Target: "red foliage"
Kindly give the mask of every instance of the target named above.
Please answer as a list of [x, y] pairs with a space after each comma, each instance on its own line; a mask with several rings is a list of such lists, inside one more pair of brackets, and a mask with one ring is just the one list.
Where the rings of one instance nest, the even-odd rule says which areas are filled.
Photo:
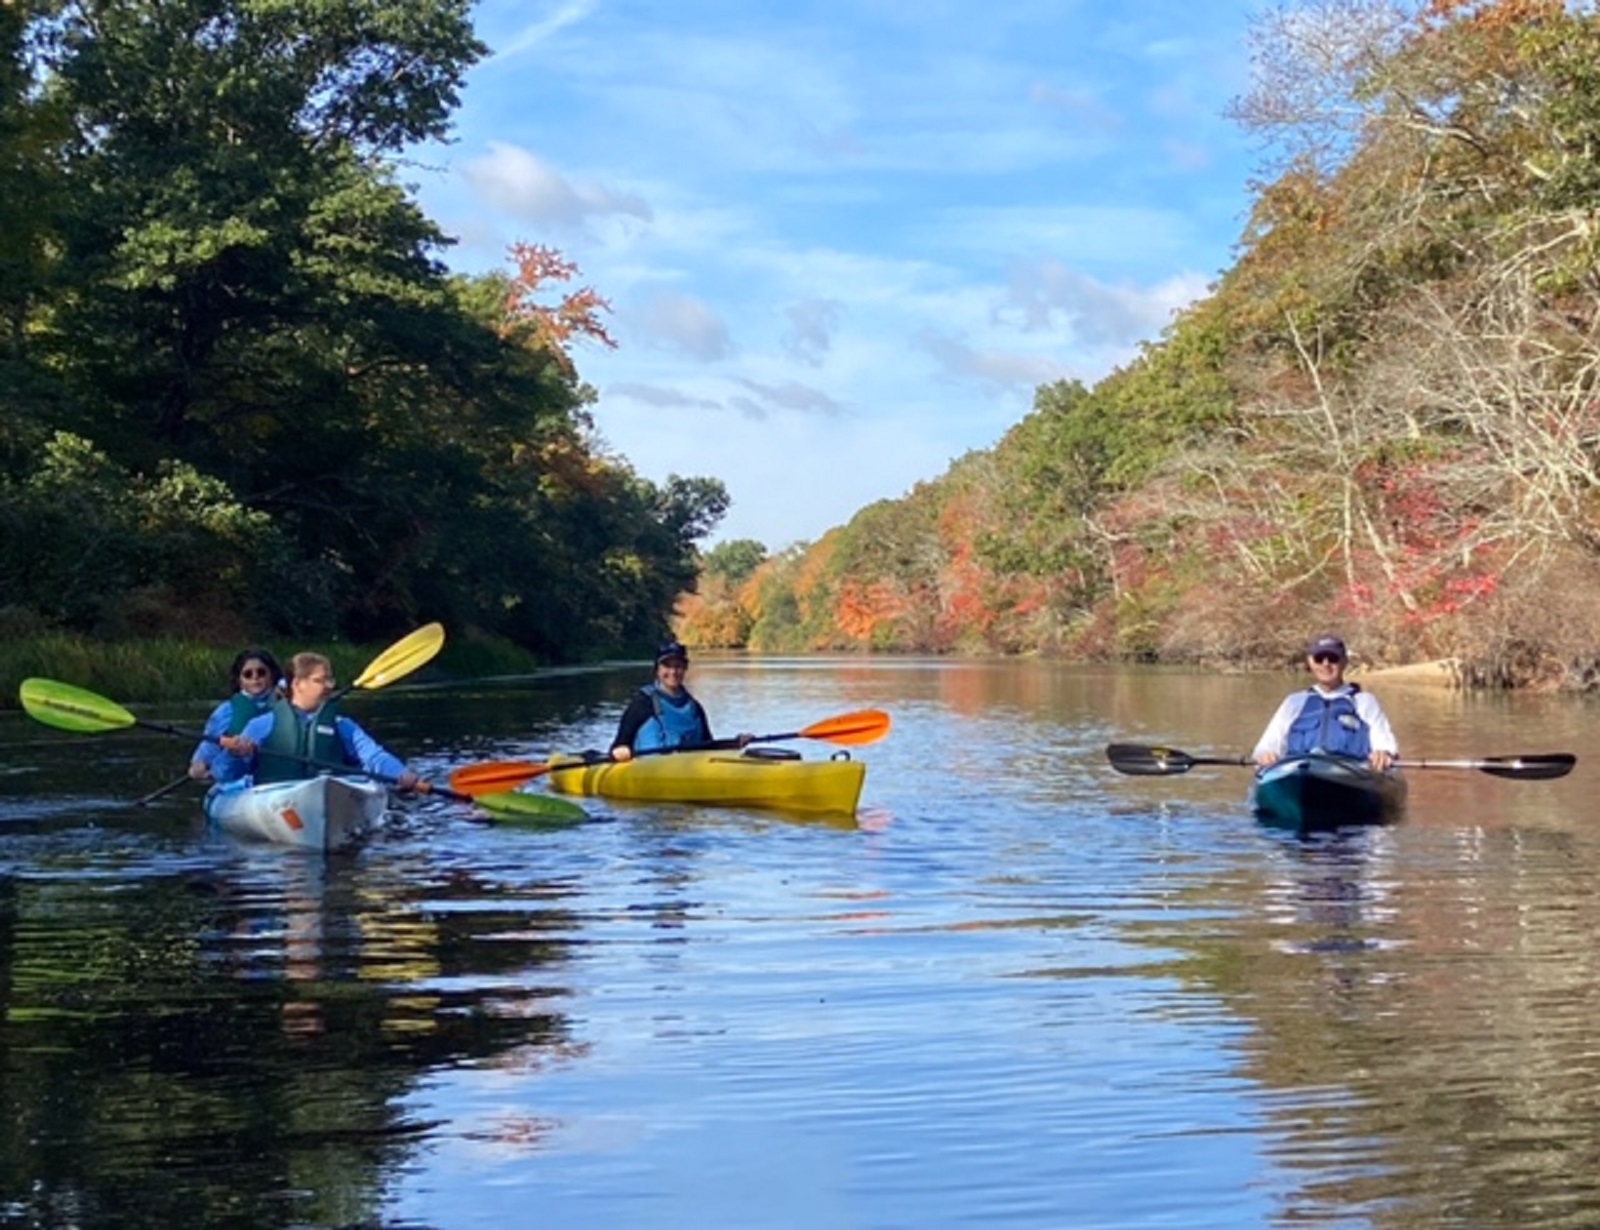
[[902, 617], [908, 611], [908, 604], [884, 582], [875, 582], [863, 587], [859, 583], [847, 580], [841, 584], [834, 606], [834, 619], [836, 627], [852, 639], [869, 644], [875, 630]]
[[585, 337], [609, 348], [617, 346], [600, 320], [600, 314], [611, 310], [610, 304], [592, 288], [585, 287], [567, 294], [553, 307], [535, 301], [534, 296], [545, 283], [569, 281], [578, 273], [578, 266], [551, 247], [518, 243], [508, 253], [515, 268], [507, 295], [505, 307], [508, 319], [519, 324], [531, 326], [536, 336], [555, 350], [566, 353], [574, 337]]

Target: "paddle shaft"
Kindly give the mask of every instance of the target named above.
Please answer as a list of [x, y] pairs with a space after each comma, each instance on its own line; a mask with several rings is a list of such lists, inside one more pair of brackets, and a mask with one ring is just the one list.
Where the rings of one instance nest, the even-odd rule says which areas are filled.
[[[1469, 769], [1512, 780], [1545, 780], [1566, 776], [1576, 764], [1576, 756], [1568, 753], [1556, 753], [1441, 761], [1395, 759], [1393, 767], [1405, 769]], [[1133, 744], [1111, 744], [1105, 751], [1114, 769], [1125, 774], [1139, 776], [1166, 776], [1182, 774], [1197, 766], [1254, 766], [1250, 758], [1196, 757], [1177, 749]]]
[[[716, 739], [706, 743], [688, 746], [653, 748], [633, 751], [631, 759], [636, 760], [644, 757], [684, 753], [735, 750], [750, 744], [785, 740], [805, 737], [799, 732], [758, 736], [741, 743], [737, 738]], [[589, 759], [587, 752], [582, 759], [549, 764], [543, 767], [545, 772], [554, 772], [577, 768], [594, 767], [626, 762], [616, 761], [604, 753], [595, 753], [596, 759]]]
[[199, 779], [193, 778], [186, 773], [146, 795], [134, 801], [133, 806], [146, 806], [174, 792], [184, 786], [191, 783], [198, 783]]
[[[436, 656], [443, 644], [444, 632], [442, 625], [433, 622], [407, 635], [376, 656], [353, 682], [336, 690], [330, 698], [330, 703], [341, 699], [355, 689], [377, 690], [414, 671]], [[186, 773], [134, 802], [133, 806], [145, 806], [172, 793], [191, 781], [200, 781]]]
[[[689, 746], [651, 748], [632, 752], [630, 759], [684, 752], [697, 752], [738, 749], [750, 744], [772, 742], [803, 738], [854, 746], [875, 742], [888, 733], [891, 723], [890, 715], [880, 710], [863, 710], [825, 719], [796, 731], [739, 738], [726, 738]], [[623, 762], [615, 761], [607, 754], [594, 753], [592, 758], [587, 753], [583, 758], [559, 763], [529, 764], [529, 778], [557, 771]]]

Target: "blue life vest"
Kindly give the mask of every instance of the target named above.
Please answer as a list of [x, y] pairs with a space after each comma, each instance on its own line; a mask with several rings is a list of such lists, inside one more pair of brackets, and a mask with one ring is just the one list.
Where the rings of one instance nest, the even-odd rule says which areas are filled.
[[675, 698], [652, 683], [640, 689], [651, 701], [654, 716], [641, 727], [633, 743], [634, 752], [674, 748], [690, 747], [709, 742], [710, 738], [698, 706], [686, 690]]
[[325, 764], [345, 764], [346, 755], [335, 725], [339, 713], [336, 701], [326, 704], [306, 722], [286, 699], [278, 698], [271, 707], [274, 717], [272, 730], [258, 750], [254, 778], [257, 783], [300, 780], [316, 776], [327, 770], [308, 762], [319, 761]]
[[[1309, 692], [1287, 735], [1286, 754], [1314, 752], [1365, 759], [1371, 752], [1370, 728], [1357, 712], [1352, 694], [1343, 692], [1327, 698], [1313, 688]], [[1351, 693], [1359, 689], [1356, 685], [1350, 685]]]

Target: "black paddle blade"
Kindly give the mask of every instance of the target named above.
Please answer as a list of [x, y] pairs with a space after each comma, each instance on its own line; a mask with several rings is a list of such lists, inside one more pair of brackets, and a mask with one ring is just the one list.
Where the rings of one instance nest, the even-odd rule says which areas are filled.
[[1161, 747], [1121, 743], [1109, 745], [1105, 752], [1114, 770], [1128, 775], [1149, 776], [1165, 776], [1185, 773], [1196, 763], [1193, 757], [1179, 750]]
[[1568, 753], [1552, 754], [1533, 754], [1502, 758], [1489, 758], [1480, 762], [1477, 767], [1486, 774], [1520, 780], [1545, 780], [1563, 777], [1570, 773], [1576, 764], [1576, 755]]

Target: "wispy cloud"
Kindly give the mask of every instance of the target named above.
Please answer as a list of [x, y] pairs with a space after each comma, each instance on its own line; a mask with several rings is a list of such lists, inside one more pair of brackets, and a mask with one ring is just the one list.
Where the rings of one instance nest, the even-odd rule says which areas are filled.
[[1089, 346], [1128, 348], [1169, 325], [1174, 311], [1205, 293], [1205, 283], [1195, 275], [1185, 275], [1148, 289], [1130, 285], [1107, 285], [1059, 261], [1049, 260], [1014, 266], [1002, 301], [996, 310], [997, 319], [1016, 319], [1025, 332], [1063, 328], [1075, 339]]
[[631, 335], [648, 346], [669, 348], [702, 363], [711, 363], [727, 358], [733, 349], [727, 328], [718, 315], [702, 299], [676, 292], [664, 291], [652, 295], [647, 301], [625, 313], [623, 320]]
[[577, 25], [598, 8], [599, 0], [573, 0], [558, 6], [551, 12], [524, 26], [503, 40], [494, 52], [496, 60], [506, 60], [545, 42], [566, 28]]
[[909, 8], [882, 0], [778, 7], [714, 0], [683, 6], [621, 6], [594, 0], [480, 0], [480, 29], [498, 54], [470, 77], [454, 146], [424, 150], [417, 161], [447, 168], [424, 185], [424, 206], [463, 241], [450, 258], [493, 268], [514, 240], [557, 243], [616, 309], [610, 324], [620, 348], [579, 355], [581, 375], [601, 392], [592, 411], [598, 430], [647, 477], [703, 473], [726, 481], [734, 503], [718, 537], [755, 537], [775, 548], [846, 521], [862, 504], [900, 494], [971, 449], [989, 446], [1029, 410], [1036, 385], [1071, 376], [1091, 382], [1132, 357], [1227, 266], [1242, 223], [1252, 150], [1219, 114], [1249, 78], [1242, 32], [1257, 0], [1158, 0], [1115, 7], [1045, 0], [996, 0], [982, 7], [940, 0]]
[[838, 301], [826, 299], [811, 299], [789, 305], [785, 310], [789, 331], [783, 342], [786, 351], [800, 361], [811, 366], [819, 365], [832, 345], [833, 335], [842, 317], [842, 306]]
[[932, 356], [942, 371], [952, 379], [1011, 388], [1031, 387], [1065, 378], [1070, 374], [1066, 366], [1052, 359], [1021, 353], [976, 348], [957, 338], [925, 332], [916, 339], [920, 348]]
[[467, 162], [462, 173], [487, 203], [520, 222], [560, 229], [579, 228], [592, 219], [621, 214], [647, 223], [653, 216], [649, 204], [636, 194], [618, 191], [598, 183], [574, 184], [538, 156], [513, 144], [496, 141], [490, 143], [488, 155]]

